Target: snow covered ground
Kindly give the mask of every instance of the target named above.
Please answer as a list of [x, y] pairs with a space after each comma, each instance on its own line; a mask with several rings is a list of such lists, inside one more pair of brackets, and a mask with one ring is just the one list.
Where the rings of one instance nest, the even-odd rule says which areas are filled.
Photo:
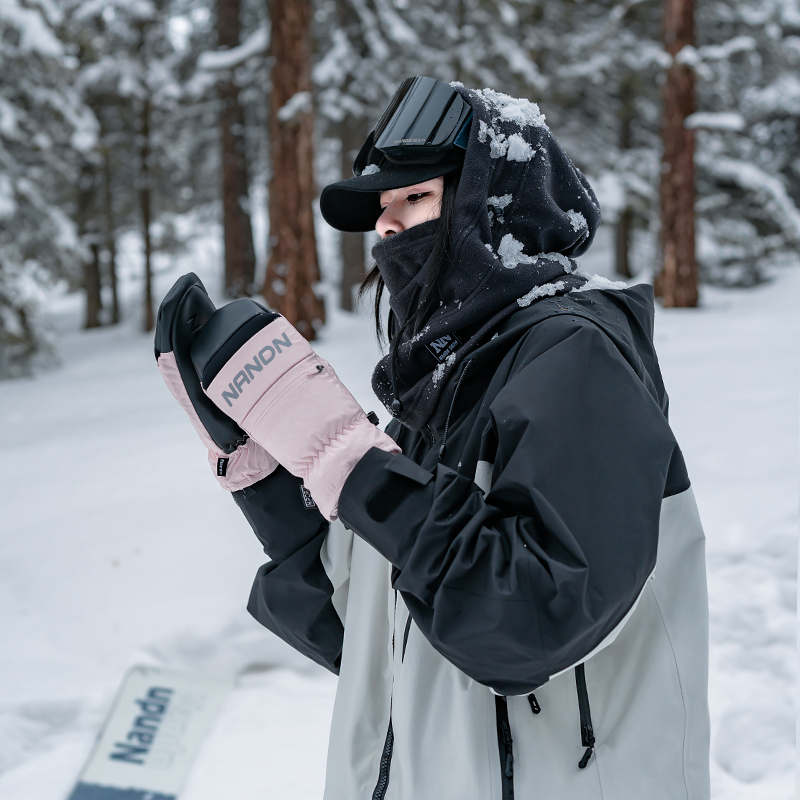
[[[80, 297], [55, 297], [51, 308], [63, 365], [34, 379], [0, 383], [0, 642], [0, 797], [4, 800], [64, 800], [77, 776], [125, 669], [133, 663], [161, 664], [196, 672], [240, 675], [238, 684], [205, 744], [182, 797], [186, 800], [313, 798], [321, 796], [328, 728], [336, 679], [307, 662], [253, 622], [244, 609], [252, 577], [264, 557], [241, 514], [211, 476], [199, 440], [162, 383], [154, 364], [151, 338], [136, 329], [134, 284], [129, 284], [128, 321], [116, 329], [79, 332]], [[794, 795], [794, 723], [798, 477], [798, 367], [800, 268], [777, 271], [773, 283], [747, 291], [704, 290], [702, 310], [658, 312], [656, 339], [671, 403], [671, 420], [685, 454], [707, 533], [711, 616], [712, 783], [714, 800], [787, 800]], [[319, 349], [366, 408], [381, 411], [368, 385], [377, 352], [368, 319], [332, 310]], [[180, 273], [194, 269], [214, 288], [207, 239], [158, 277], [157, 296], [161, 297]]]

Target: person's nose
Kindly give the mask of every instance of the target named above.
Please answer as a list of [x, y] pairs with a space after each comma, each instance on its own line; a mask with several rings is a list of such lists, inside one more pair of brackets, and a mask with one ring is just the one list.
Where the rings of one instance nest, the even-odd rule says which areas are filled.
[[402, 220], [397, 212], [397, 204], [393, 202], [386, 206], [376, 223], [375, 228], [379, 235], [382, 239], [388, 236], [403, 230], [404, 228]]

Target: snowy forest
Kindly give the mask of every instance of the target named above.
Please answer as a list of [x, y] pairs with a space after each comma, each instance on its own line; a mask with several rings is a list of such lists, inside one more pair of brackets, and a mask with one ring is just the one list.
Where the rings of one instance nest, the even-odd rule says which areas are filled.
[[[285, 201], [282, 147], [297, 136], [314, 167], [297, 202], [307, 206], [325, 183], [350, 174], [352, 158], [393, 90], [404, 76], [418, 74], [503, 90], [539, 103], [564, 146], [597, 190], [609, 239], [609, 272], [651, 281], [662, 265], [659, 241], [669, 203], [659, 196], [665, 161], [662, 95], [669, 70], [683, 70], [695, 87], [677, 123], [694, 133], [695, 243], [683, 260], [695, 258], [702, 283], [746, 288], [765, 280], [765, 266], [778, 262], [800, 244], [800, 77], [800, 7], [795, 0], [699, 0], [688, 28], [665, 31], [663, 0], [445, 0], [314, 0], [312, 5], [248, 0], [6, 0], [1, 7], [3, 84], [0, 90], [0, 377], [21, 375], [53, 348], [40, 316], [45, 295], [54, 286], [85, 293], [85, 327], [115, 324], [120, 318], [118, 253], [122, 239], [136, 235], [141, 324], [148, 331], [153, 325], [152, 275], [162, 260], [181, 250], [200, 225], [220, 225], [225, 244], [219, 279], [228, 298], [259, 291], [277, 308], [299, 303], [290, 284], [296, 279], [306, 307], [296, 321], [311, 338], [324, 321], [323, 303], [309, 288], [319, 280], [318, 259], [339, 285], [338, 303], [347, 310], [365, 268], [363, 235], [343, 235], [319, 260], [308, 210], [294, 233], [304, 250], [303, 270], [286, 267], [286, 236], [270, 237], [270, 228], [304, 215]], [[284, 202], [270, 201], [269, 186]], [[270, 223], [253, 226], [259, 213]], [[296, 9], [297, 21], [280, 9]]]
[[790, 800], [796, 798], [798, 493], [800, 489], [800, 313], [800, 0], [0, 0], [0, 725], [0, 799], [63, 800], [70, 797], [127, 670], [139, 664], [227, 682], [228, 692], [180, 791], [181, 800], [322, 798], [337, 677], [258, 624], [247, 612], [250, 587], [268, 557], [247, 521], [215, 479], [205, 448], [163, 382], [152, 353], [158, 305], [180, 275], [197, 273], [217, 306], [249, 296], [281, 312], [331, 365], [365, 411], [376, 410], [383, 427], [390, 416], [373, 391], [369, 376], [388, 348], [376, 338], [370, 297], [357, 296], [378, 235], [335, 231], [321, 219], [318, 196], [325, 185], [351, 176], [356, 154], [401, 80], [419, 74], [536, 102], [551, 132], [594, 187], [603, 217], [593, 244], [578, 264], [596, 278], [653, 285], [656, 296], [654, 343], [668, 396], [669, 425], [681, 447], [705, 534], [709, 605], [710, 800]]

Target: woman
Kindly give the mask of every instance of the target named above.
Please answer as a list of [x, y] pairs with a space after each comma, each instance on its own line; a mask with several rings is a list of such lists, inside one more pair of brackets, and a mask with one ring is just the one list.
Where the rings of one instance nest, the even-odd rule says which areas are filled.
[[325, 188], [320, 203], [325, 219], [340, 230], [378, 230], [370, 283], [390, 293], [389, 352], [376, 367], [372, 387], [394, 418], [384, 433], [373, 425], [331, 369], [283, 319], [246, 299], [215, 310], [195, 276], [182, 277], [162, 304], [156, 338], [158, 367], [204, 439], [220, 482], [230, 490], [272, 559], [257, 575], [248, 606], [255, 618], [311, 658], [340, 675], [328, 754], [326, 800], [447, 798], [473, 800], [521, 798], [642, 800], [708, 797], [707, 618], [703, 535], [683, 459], [667, 421], [667, 402], [652, 341], [653, 303], [649, 286], [619, 290], [581, 273], [573, 259], [588, 249], [601, 216], [594, 193], [550, 133], [536, 105], [500, 94], [416, 77], [402, 84], [356, 160], [355, 177]]

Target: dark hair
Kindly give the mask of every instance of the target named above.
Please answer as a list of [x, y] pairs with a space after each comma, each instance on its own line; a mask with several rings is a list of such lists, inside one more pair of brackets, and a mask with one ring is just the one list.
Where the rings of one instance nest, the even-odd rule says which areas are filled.
[[[418, 302], [417, 308], [406, 321], [404, 327], [414, 331], [417, 322], [425, 319], [438, 294], [438, 283], [446, 258], [452, 220], [461, 170], [445, 174], [440, 211], [439, 224], [436, 230], [432, 254], [433, 271], [430, 280]], [[357, 297], [360, 301], [375, 285], [374, 314], [376, 335], [381, 343], [387, 341], [381, 323], [381, 300], [385, 284], [377, 265], [373, 265], [359, 288]], [[387, 328], [388, 338], [392, 339], [392, 315], [390, 311]]]

